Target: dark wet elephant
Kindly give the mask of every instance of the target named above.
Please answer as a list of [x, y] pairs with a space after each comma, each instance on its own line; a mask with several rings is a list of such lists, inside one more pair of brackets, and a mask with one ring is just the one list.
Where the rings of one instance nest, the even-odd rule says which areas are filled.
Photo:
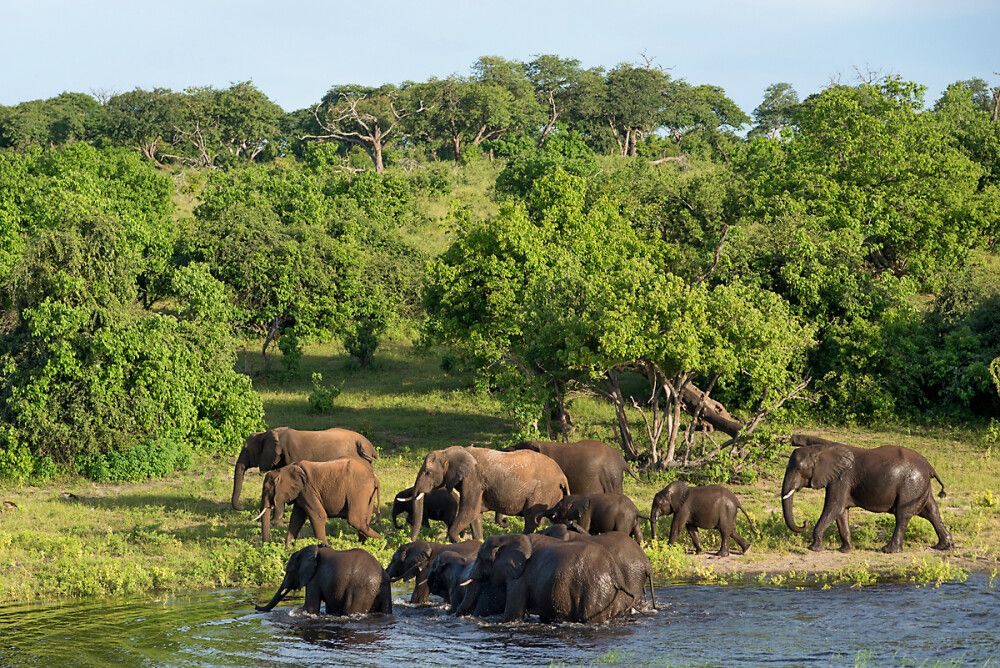
[[637, 478], [636, 474], [630, 469], [619, 452], [608, 444], [595, 440], [583, 440], [575, 443], [564, 443], [544, 441], [525, 441], [511, 447], [508, 451], [525, 450], [534, 451], [548, 456], [558, 464], [566, 476], [572, 494], [621, 493], [623, 488], [624, 471]]
[[429, 593], [434, 593], [428, 585], [428, 572], [431, 561], [440, 554], [451, 553], [463, 556], [474, 557], [480, 545], [480, 541], [467, 541], [459, 543], [447, 544], [424, 541], [414, 541], [400, 546], [394, 553], [386, 569], [391, 581], [415, 579], [415, 584], [410, 600], [410, 604], [427, 604]]
[[673, 514], [669, 537], [670, 544], [675, 544], [679, 538], [681, 529], [687, 529], [697, 554], [702, 552], [698, 529], [716, 529], [720, 532], [721, 544], [716, 556], [728, 556], [730, 540], [736, 540], [743, 554], [748, 551], [751, 544], [736, 531], [736, 515], [741, 510], [750, 525], [751, 532], [755, 532], [752, 521], [733, 492], [723, 485], [713, 485], [690, 487], [684, 481], [674, 481], [655, 495], [651, 506], [650, 519], [652, 539], [656, 537], [658, 519], [663, 515]]
[[375, 448], [369, 440], [359, 433], [345, 429], [335, 428], [319, 431], [304, 431], [281, 426], [253, 434], [246, 441], [236, 462], [231, 503], [234, 509], [242, 509], [240, 497], [246, 469], [258, 467], [262, 473], [302, 461], [329, 461], [345, 457], [357, 457], [372, 463], [378, 456]]
[[[422, 528], [429, 528], [429, 520], [437, 520], [449, 525], [454, 521], [458, 511], [458, 500], [450, 489], [437, 489], [427, 493], [424, 498], [424, 511]], [[414, 488], [410, 487], [399, 492], [394, 499], [392, 508], [391, 517], [394, 528], [401, 529], [397, 522], [397, 517], [401, 514], [406, 514], [411, 527], [411, 533], [414, 528], [412, 523], [413, 517], [413, 506]]]
[[617, 530], [596, 535], [588, 534], [562, 523], [557, 523], [537, 533], [565, 540], [579, 540], [592, 542], [602, 546], [610, 552], [618, 561], [625, 577], [626, 589], [630, 592], [643, 592], [648, 583], [650, 592], [650, 600], [652, 607], [656, 609], [655, 596], [652, 578], [652, 567], [648, 557], [643, 549], [629, 534]]
[[554, 523], [576, 524], [586, 532], [594, 535], [614, 531], [623, 532], [632, 536], [639, 544], [643, 540], [639, 512], [634, 503], [629, 497], [619, 493], [601, 493], [599, 494], [571, 494], [565, 497], [543, 514]]
[[836, 521], [841, 540], [841, 552], [852, 549], [848, 517], [849, 508], [858, 507], [874, 512], [894, 514], [896, 520], [893, 534], [883, 552], [900, 552], [908, 521], [915, 515], [928, 519], [939, 538], [935, 549], [950, 549], [953, 545], [952, 538], [942, 522], [931, 486], [931, 480], [935, 478], [941, 486], [940, 498], [945, 496], [944, 484], [934, 469], [924, 457], [911, 449], [895, 446], [884, 446], [872, 449], [859, 448], [813, 436], [794, 435], [791, 442], [797, 446], [789, 458], [781, 490], [783, 514], [787, 527], [797, 533], [806, 533], [806, 524], [796, 525], [794, 519], [792, 495], [803, 487], [826, 488], [826, 494], [822, 513], [814, 528], [810, 550], [823, 550], [822, 537], [831, 522]]
[[414, 514], [411, 540], [416, 539], [422, 521], [424, 496], [432, 490], [441, 488], [458, 491], [460, 496], [458, 515], [448, 529], [449, 540], [459, 543], [461, 532], [471, 525], [475, 540], [482, 540], [481, 513], [488, 510], [510, 516], [524, 517], [525, 533], [534, 531], [543, 512], [568, 493], [568, 484], [565, 476], [557, 464], [548, 457], [532, 451], [503, 452], [484, 448], [455, 446], [429, 453], [425, 458], [416, 478], [414, 486]]
[[287, 564], [283, 581], [272, 599], [265, 606], [255, 606], [257, 611], [264, 612], [272, 610], [290, 591], [305, 588], [304, 611], [319, 615], [321, 602], [327, 615], [369, 614], [373, 613], [392, 614], [392, 598], [389, 578], [376, 559], [366, 551], [358, 549], [339, 551], [320, 545], [311, 545], [293, 553]]
[[327, 462], [299, 462], [265, 474], [262, 487], [261, 512], [257, 517], [261, 521], [262, 543], [270, 541], [270, 526], [272, 518], [276, 522], [280, 520], [285, 504], [294, 503], [287, 531], [286, 546], [291, 546], [308, 517], [318, 542], [326, 543], [326, 521], [332, 517], [344, 518], [357, 531], [360, 540], [381, 537], [369, 527], [372, 516], [379, 504], [379, 482], [369, 463], [357, 458], [346, 458]]
[[459, 614], [467, 614], [475, 605], [483, 585], [503, 586], [506, 596], [503, 617], [505, 621], [521, 620], [526, 614], [537, 614], [542, 622], [565, 621], [584, 623], [601, 623], [626, 614], [641, 601], [641, 592], [629, 592], [619, 563], [605, 547], [588, 541], [565, 541], [539, 534], [491, 536], [479, 549], [465, 596], [458, 610]]

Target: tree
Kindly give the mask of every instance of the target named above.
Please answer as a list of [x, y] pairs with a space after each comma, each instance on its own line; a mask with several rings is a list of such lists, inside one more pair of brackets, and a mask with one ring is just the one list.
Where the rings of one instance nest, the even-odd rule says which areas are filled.
[[611, 130], [621, 156], [636, 156], [638, 141], [661, 125], [666, 93], [670, 79], [664, 71], [655, 67], [640, 67], [629, 64], [620, 64], [607, 73], [602, 114]]
[[220, 141], [232, 157], [251, 162], [255, 160], [269, 147], [273, 145], [279, 133], [279, 122], [284, 112], [277, 104], [273, 102], [250, 81], [236, 83], [224, 90], [218, 92], [215, 102], [214, 115], [218, 118]]
[[544, 112], [536, 99], [524, 64], [494, 56], [482, 56], [472, 67], [472, 85], [463, 105], [474, 133], [471, 140], [472, 144], [478, 146], [485, 141], [498, 139], [509, 133], [533, 133], [540, 121]]
[[0, 146], [24, 151], [31, 146], [56, 146], [89, 138], [101, 110], [100, 105], [93, 97], [82, 93], [65, 92], [53, 98], [25, 102], [12, 107], [0, 108]]
[[560, 118], [565, 126], [573, 128], [584, 120], [599, 113], [599, 91], [603, 84], [603, 71], [597, 68], [584, 70], [577, 59], [562, 58], [556, 55], [545, 54], [537, 56], [527, 64], [527, 75], [534, 87], [539, 104], [548, 110], [548, 118], [539, 135], [539, 143], [543, 143], [554, 130]]
[[755, 108], [752, 114], [755, 125], [753, 132], [763, 134], [771, 139], [780, 138], [782, 129], [794, 123], [794, 113], [799, 103], [799, 97], [793, 86], [789, 83], [782, 82], [769, 85], [765, 91], [763, 99], [759, 106]]
[[182, 103], [179, 94], [167, 89], [159, 88], [149, 91], [138, 89], [113, 96], [104, 104], [101, 133], [115, 144], [137, 149], [145, 158], [158, 166], [162, 166], [161, 158], [163, 149], [169, 145], [178, 122]]
[[406, 117], [424, 112], [426, 108], [421, 100], [411, 98], [406, 91], [390, 85], [375, 88], [353, 85], [332, 87], [314, 111], [314, 116], [318, 129], [312, 134], [301, 137], [305, 140], [326, 141], [331, 140], [362, 148], [369, 156], [376, 170], [380, 174], [384, 172], [384, 153], [386, 146], [401, 134], [403, 121]]

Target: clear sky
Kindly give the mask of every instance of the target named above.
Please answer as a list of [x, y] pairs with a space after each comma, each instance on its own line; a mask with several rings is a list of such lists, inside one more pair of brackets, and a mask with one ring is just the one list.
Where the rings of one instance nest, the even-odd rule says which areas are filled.
[[776, 81], [790, 81], [804, 97], [835, 78], [852, 81], [855, 67], [888, 71], [928, 85], [930, 101], [951, 81], [975, 77], [1000, 84], [1000, 0], [779, 0], [598, 2], [589, 0], [471, 2], [434, 0], [392, 0], [348, 2], [305, 0], [87, 0], [0, 0], [0, 105], [52, 96], [65, 90], [119, 92], [137, 87], [215, 85], [250, 79], [287, 110], [312, 105], [334, 83], [376, 84], [464, 73], [479, 55], [493, 54], [522, 60], [543, 52], [578, 58], [588, 66], [640, 61], [643, 53], [689, 82], [719, 84], [747, 113], [757, 105], [766, 86]]

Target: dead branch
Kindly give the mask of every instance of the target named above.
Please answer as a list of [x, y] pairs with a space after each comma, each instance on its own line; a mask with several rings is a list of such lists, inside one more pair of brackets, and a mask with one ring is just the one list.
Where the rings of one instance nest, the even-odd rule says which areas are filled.
[[720, 260], [721, 252], [727, 236], [729, 228], [729, 224], [723, 224], [720, 238], [714, 250], [712, 263], [705, 272], [694, 281], [696, 285], [701, 283], [709, 277], [715, 270]]

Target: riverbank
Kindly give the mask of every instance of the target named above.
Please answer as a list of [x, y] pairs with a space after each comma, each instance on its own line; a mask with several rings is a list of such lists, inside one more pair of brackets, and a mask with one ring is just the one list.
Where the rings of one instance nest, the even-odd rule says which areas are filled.
[[[0, 490], [5, 505], [0, 513], [0, 569], [8, 576], [0, 580], [0, 603], [45, 599], [104, 596], [142, 596], [225, 587], [271, 587], [280, 579], [288, 553], [279, 538], [264, 546], [259, 545], [259, 526], [251, 521], [254, 510], [235, 512], [228, 507], [232, 473], [226, 462], [204, 463], [173, 479], [129, 485], [101, 485], [79, 480], [36, 487]], [[918, 518], [911, 521], [903, 554], [885, 555], [877, 551], [892, 530], [892, 517], [854, 510], [851, 521], [856, 550], [850, 554], [808, 552], [805, 539], [791, 534], [783, 525], [777, 493], [780, 470], [752, 485], [733, 486], [759, 529], [749, 554], [725, 558], [693, 554], [686, 538], [681, 545], [668, 546], [662, 540], [645, 545], [660, 582], [694, 581], [725, 584], [751, 582], [778, 585], [867, 585], [885, 581], [932, 583], [964, 579], [971, 570], [982, 570], [996, 577], [1000, 547], [1000, 509], [995, 485], [1000, 476], [1000, 463], [989, 448], [948, 435], [824, 431], [825, 435], [871, 446], [893, 442], [918, 449], [932, 461], [946, 483], [949, 496], [941, 500], [942, 516], [954, 535], [956, 548], [945, 555], [928, 548], [935, 538], [929, 523]], [[383, 515], [373, 527], [384, 536], [363, 546], [385, 563], [394, 549], [407, 540], [406, 531], [393, 531], [387, 516], [393, 493], [411, 484], [420, 460], [419, 454], [382, 456], [375, 465], [382, 484]], [[626, 492], [644, 509], [664, 482], [626, 480]], [[822, 502], [822, 490], [796, 495], [798, 516], [814, 522]], [[332, 545], [343, 548], [358, 546], [353, 531], [338, 519], [330, 522]], [[260, 476], [250, 473], [247, 482], [247, 509], [255, 506], [253, 495]], [[707, 550], [717, 546], [717, 537], [702, 531]], [[838, 544], [832, 527], [826, 538], [830, 549]], [[306, 545], [312, 532], [307, 526], [297, 546]], [[443, 527], [437, 524], [433, 533], [443, 538]], [[500, 529], [487, 521], [487, 531]], [[745, 519], [738, 529], [746, 536]], [[669, 520], [661, 521], [662, 536]]]

